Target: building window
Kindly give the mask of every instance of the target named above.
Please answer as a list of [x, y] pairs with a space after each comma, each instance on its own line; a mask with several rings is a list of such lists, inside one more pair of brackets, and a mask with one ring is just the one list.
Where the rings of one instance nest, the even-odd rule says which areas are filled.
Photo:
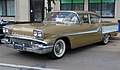
[[61, 8], [59, 9], [64, 10], [83, 10], [84, 8], [84, 0], [60, 0], [61, 2]]
[[115, 17], [115, 0], [89, 0], [89, 11], [93, 11], [97, 13], [102, 17], [109, 18], [110, 17], [111, 18]]
[[0, 16], [15, 16], [15, 7], [14, 0], [0, 0]]

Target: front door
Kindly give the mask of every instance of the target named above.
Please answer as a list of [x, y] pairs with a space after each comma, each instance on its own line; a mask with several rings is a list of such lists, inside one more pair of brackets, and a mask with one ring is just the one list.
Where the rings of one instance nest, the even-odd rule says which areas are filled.
[[42, 22], [44, 18], [44, 0], [30, 0], [30, 18], [31, 22]]

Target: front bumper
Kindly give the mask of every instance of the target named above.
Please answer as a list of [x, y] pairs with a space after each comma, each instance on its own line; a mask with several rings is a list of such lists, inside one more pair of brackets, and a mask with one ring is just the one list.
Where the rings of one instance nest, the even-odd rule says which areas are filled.
[[49, 46], [47, 42], [35, 39], [20, 37], [11, 36], [7, 37], [9, 36], [5, 37], [7, 38], [1, 39], [1, 42], [5, 44], [7, 47], [13, 48], [20, 51], [25, 51], [32, 52], [40, 54], [44, 54], [49, 53], [52, 51], [53, 47], [54, 46], [49, 44]]

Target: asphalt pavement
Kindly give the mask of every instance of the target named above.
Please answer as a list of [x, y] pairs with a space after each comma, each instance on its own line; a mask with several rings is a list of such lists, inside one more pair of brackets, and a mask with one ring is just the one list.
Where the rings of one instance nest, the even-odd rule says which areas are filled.
[[[49, 56], [46, 55], [42, 55], [31, 53], [21, 53], [13, 49], [5, 47], [5, 45], [4, 44], [0, 44], [0, 63], [5, 63], [21, 65], [32, 66], [44, 67], [57, 69], [66, 70], [120, 70], [120, 34], [116, 37], [112, 38], [112, 40], [110, 40], [110, 42], [106, 45], [101, 45], [97, 43], [95, 44], [90, 45], [80, 48], [75, 49], [67, 52], [63, 58], [57, 60], [53, 60], [47, 57]], [[2, 67], [0, 67], [0, 70], [4, 70], [4, 68]], [[6, 70], [11, 70], [9, 69], [11, 68], [7, 68]], [[18, 69], [10, 69], [12, 70], [16, 70]]]

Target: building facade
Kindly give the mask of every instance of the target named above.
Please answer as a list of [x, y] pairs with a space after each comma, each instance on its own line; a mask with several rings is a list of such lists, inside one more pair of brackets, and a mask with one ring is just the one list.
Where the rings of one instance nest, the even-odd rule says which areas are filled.
[[[0, 16], [5, 20], [9, 21], [24, 22], [41, 22], [44, 18], [46, 16], [48, 7], [47, 7], [48, 5], [47, 0], [0, 0]], [[103, 21], [108, 21], [117, 22], [117, 20], [120, 20], [120, 8], [119, 10], [120, 3], [119, 5], [120, 1], [120, 0], [57, 0], [55, 6], [53, 3], [52, 6], [52, 11], [67, 10], [78, 10], [93, 11], [97, 13], [101, 16]]]

